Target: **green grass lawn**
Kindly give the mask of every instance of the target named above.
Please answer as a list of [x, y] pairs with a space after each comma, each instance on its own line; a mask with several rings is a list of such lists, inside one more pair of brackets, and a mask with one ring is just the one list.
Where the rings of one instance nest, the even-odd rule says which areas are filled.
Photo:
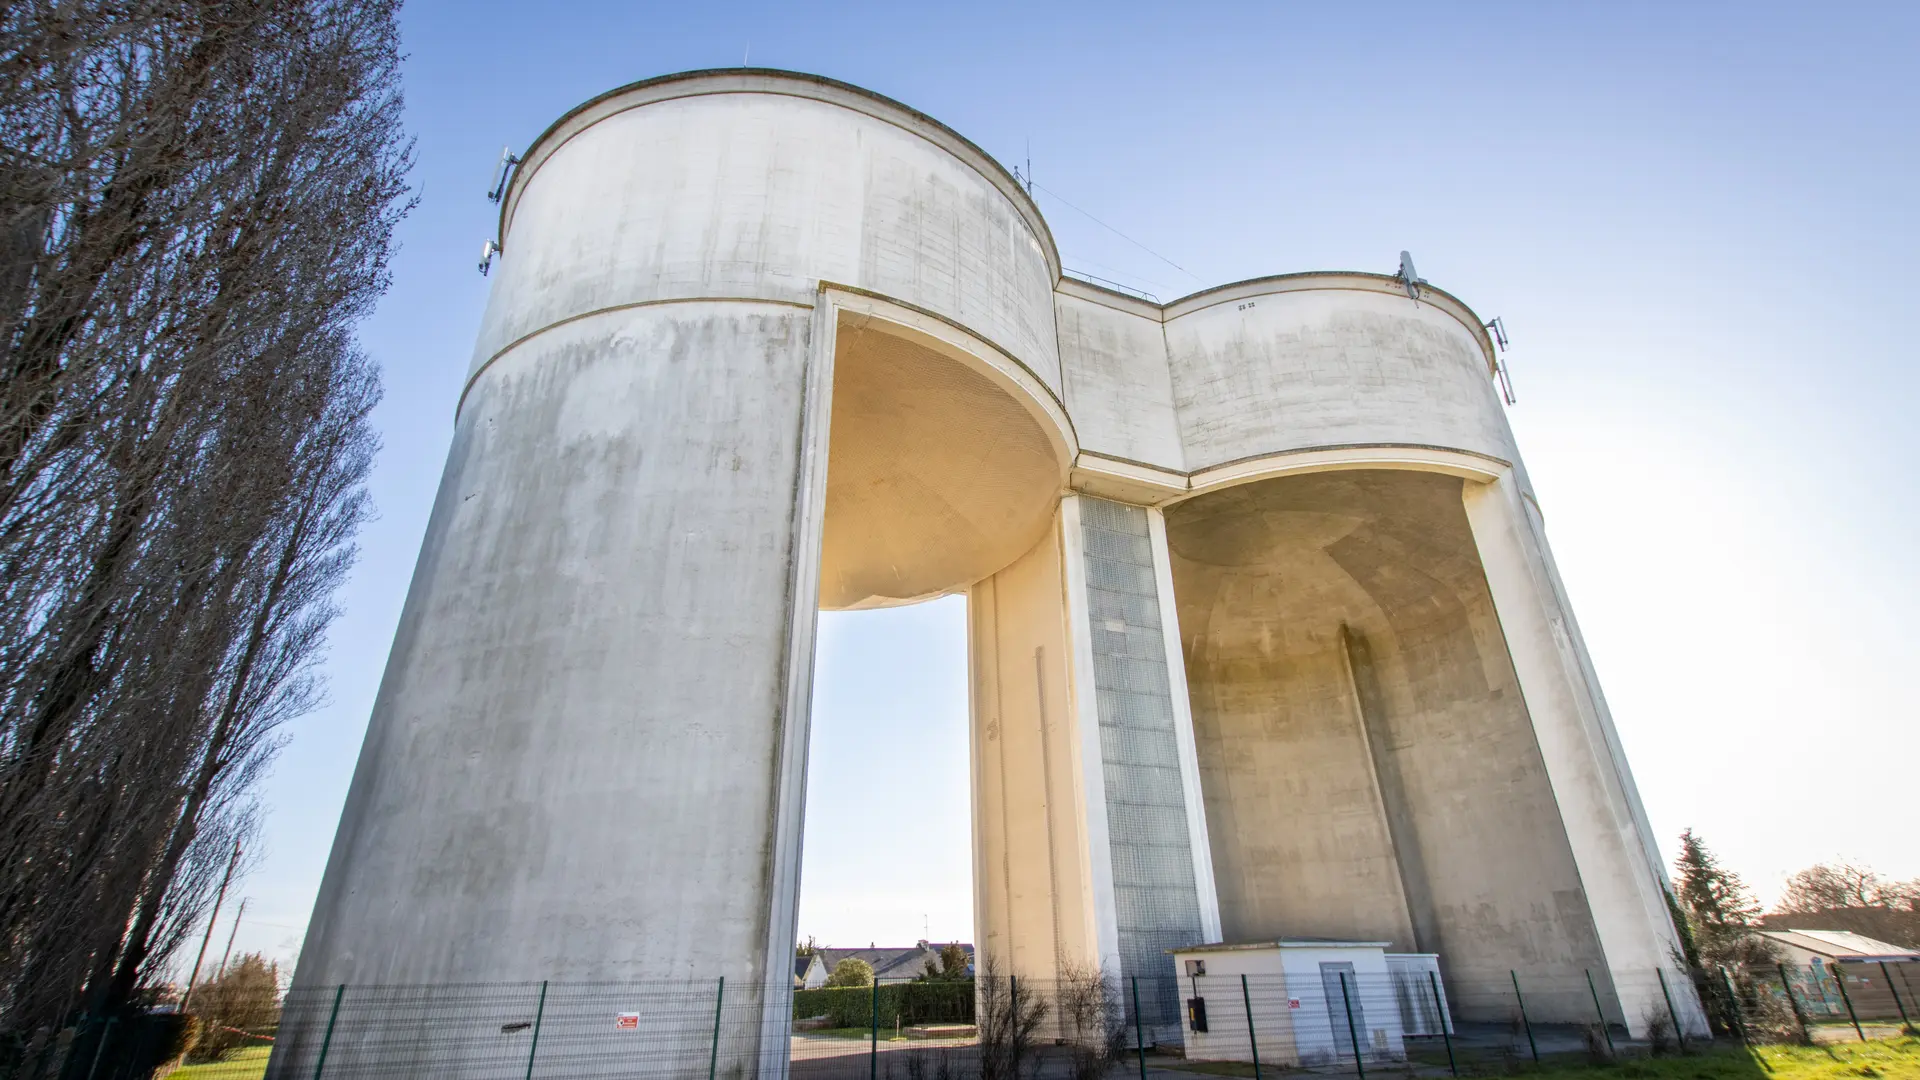
[[[1806, 1047], [1787, 1046], [1727, 1047], [1669, 1057], [1631, 1059], [1604, 1065], [1550, 1061], [1542, 1066], [1521, 1065], [1511, 1074], [1535, 1080], [1804, 1080], [1858, 1080], [1865, 1077], [1892, 1080], [1920, 1080], [1920, 1038], [1904, 1037]], [[1252, 1065], [1239, 1063], [1187, 1063], [1149, 1058], [1149, 1066], [1223, 1076], [1252, 1077]], [[1443, 1062], [1437, 1072], [1431, 1063], [1423, 1062], [1422, 1076], [1446, 1075]], [[1381, 1077], [1404, 1077], [1404, 1071], [1383, 1067], [1377, 1071]], [[1498, 1069], [1473, 1073], [1463, 1068], [1463, 1075], [1504, 1076]], [[1262, 1075], [1277, 1075], [1285, 1071], [1268, 1067]]]
[[1718, 1049], [1694, 1055], [1636, 1060], [1610, 1066], [1543, 1067], [1534, 1074], [1544, 1078], [1596, 1077], [1603, 1073], [1636, 1080], [1737, 1080], [1764, 1076], [1776, 1080], [1852, 1080], [1863, 1077], [1875, 1077], [1920, 1080], [1920, 1039], [1902, 1038], [1809, 1047], [1775, 1046]]
[[[869, 1041], [873, 1035], [869, 1027], [856, 1027], [854, 1028], [831, 1028], [795, 1031], [794, 1035], [802, 1037], [821, 1037]], [[892, 1028], [884, 1028], [880, 1030], [879, 1042], [897, 1041], [904, 1041], [905, 1036], [897, 1036]]]
[[187, 1066], [166, 1075], [171, 1080], [256, 1080], [264, 1076], [271, 1050], [267, 1047], [253, 1047], [236, 1051], [224, 1060], [213, 1063]]

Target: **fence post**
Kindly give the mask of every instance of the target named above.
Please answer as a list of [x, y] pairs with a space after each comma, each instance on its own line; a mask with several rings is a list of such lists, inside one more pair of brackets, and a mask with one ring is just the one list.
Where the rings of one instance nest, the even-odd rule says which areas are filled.
[[1139, 1068], [1139, 1073], [1141, 1080], [1146, 1080], [1146, 1068], [1144, 1056], [1144, 1045], [1143, 1022], [1138, 991], [1138, 977], [1134, 975], [1131, 979], [1131, 986], [1135, 1020], [1137, 1057]]
[[1365, 1080], [1363, 1056], [1357, 1041], [1357, 1029], [1353, 1018], [1350, 998], [1348, 994], [1346, 972], [1337, 972], [1340, 978], [1341, 991], [1351, 1042], [1355, 1052], [1357, 1073], [1359, 1080]]
[[1448, 1055], [1450, 1071], [1454, 1077], [1459, 1075], [1452, 1045], [1449, 1020], [1439, 988], [1436, 973], [1430, 970], [1428, 974], [1436, 1008], [1436, 1015], [1438, 1019]]
[[717, 1065], [717, 1056], [724, 995], [725, 977], [721, 976], [718, 983], [716, 998], [708, 1080], [715, 1080]]
[[1017, 990], [1017, 976], [1009, 975], [1009, 998], [1012, 1022], [1009, 1032], [1009, 1043], [1011, 1055], [1011, 1076], [1017, 1080], [1020, 1066], [1019, 1058], [1020, 1044], [1017, 1031], [1021, 1025], [1020, 1008]]
[[1790, 1006], [1800, 1028], [1803, 1040], [1810, 1040], [1811, 1036], [1808, 1029], [1806, 1017], [1791, 987], [1791, 979], [1785, 965], [1782, 961], [1776, 965], [1782, 978], [1783, 988], [1789, 1001]]
[[1902, 1022], [1903, 1034], [1914, 1027], [1909, 1018], [1902, 998], [1885, 961], [1880, 961], [1879, 965], [1893, 995]]
[[1517, 971], [1510, 969], [1510, 976], [1515, 990], [1517, 1002], [1533, 1060], [1536, 1064], [1540, 1061], [1535, 1036], [1524, 1003], [1524, 999], [1517, 977]]
[[1243, 994], [1243, 1001], [1245, 1008], [1255, 1080], [1260, 1080], [1261, 1072], [1257, 1046], [1257, 1033], [1255, 1027], [1247, 976], [1242, 973], [1241, 978]]
[[[872, 981], [870, 995], [871, 1008], [870, 1029], [870, 1080], [877, 1080], [877, 1041], [879, 1017], [878, 995], [879, 987], [877, 973]], [[1015, 1004], [1017, 1014], [1017, 1000]]]
[[1748, 1035], [1737, 992], [1727, 969], [1724, 965], [1719, 968], [1723, 986], [1728, 996], [1728, 1008], [1735, 1027], [1735, 1032], [1743, 1044], [1749, 1043]]
[[110, 1038], [113, 1026], [118, 1021], [118, 1015], [108, 1017], [103, 1028], [99, 1042], [96, 1047], [96, 1052], [87, 1075], [87, 1080], [94, 1080], [98, 1067], [106, 1045]]
[[1866, 1041], [1863, 1031], [1845, 986], [1845, 973], [1841, 966], [1836, 962], [1833, 966], [1835, 982], [1839, 989], [1850, 1019], [1861, 1041]]
[[313, 1074], [313, 1080], [320, 1080], [330, 1045], [342, 999], [344, 995], [345, 984], [339, 984], [332, 1005], [327, 1025]]
[[543, 979], [536, 1012], [536, 1016], [532, 1030], [532, 1035], [526, 1072], [526, 1080], [532, 1080], [535, 1058], [543, 1021], [544, 1011], [544, 1003], [548, 989], [548, 981]]
[[1656, 972], [1669, 1013], [1670, 1019], [1674, 1025], [1676, 1038], [1680, 1050], [1684, 1053], [1686, 1048], [1685, 1035], [1677, 1014], [1663, 968], [1656, 968]]
[[1615, 1056], [1615, 1048], [1611, 1039], [1610, 1026], [1605, 1016], [1590, 969], [1584, 969], [1591, 996], [1596, 1009], [1596, 1014], [1607, 1048], [1609, 1057]]

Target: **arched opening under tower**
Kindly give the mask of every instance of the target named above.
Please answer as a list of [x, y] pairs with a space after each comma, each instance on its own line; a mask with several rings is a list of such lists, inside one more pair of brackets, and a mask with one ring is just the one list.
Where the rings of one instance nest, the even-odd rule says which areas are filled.
[[1195, 497], [1165, 514], [1223, 931], [1228, 941], [1323, 937], [1387, 941], [1392, 950], [1438, 953], [1458, 1015], [1470, 1019], [1503, 1019], [1511, 1009], [1510, 970], [1555, 976], [1569, 993], [1564, 1009], [1577, 1018], [1589, 970], [1609, 996], [1606, 963], [1462, 502], [1460, 477], [1417, 471], [1357, 470], [1268, 479]]
[[1038, 542], [1053, 522], [1066, 465], [1033, 411], [977, 367], [908, 329], [870, 317], [843, 316], [836, 335], [820, 592], [820, 609], [834, 611], [897, 606], [963, 590], [1014, 562]]
[[[1029, 392], [979, 357], [884, 318], [844, 311], [836, 324], [820, 566], [819, 608], [798, 935], [825, 947], [906, 946], [920, 939], [973, 942], [977, 951], [980, 781], [975, 759], [983, 729], [971, 593], [1013, 565], [1057, 562], [1057, 524], [1068, 464], [1061, 435]], [[1065, 693], [1064, 669], [1055, 690]]]

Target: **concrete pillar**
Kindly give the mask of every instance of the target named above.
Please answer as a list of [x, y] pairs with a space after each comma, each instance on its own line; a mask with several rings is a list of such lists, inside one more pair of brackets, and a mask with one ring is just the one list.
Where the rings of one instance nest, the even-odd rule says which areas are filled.
[[1219, 917], [1164, 531], [1156, 510], [1077, 494], [1064, 501], [1067, 606], [1075, 645], [1076, 686], [1088, 689], [1076, 697], [1082, 729], [1088, 733], [1088, 774], [1099, 778], [1098, 799], [1108, 834], [1103, 856], [1110, 869], [1116, 965], [1108, 964], [1109, 973], [1142, 979], [1142, 1009], [1163, 1038], [1177, 1039], [1181, 1013], [1167, 949], [1220, 939]]
[[1087, 790], [1099, 791], [1098, 773], [1087, 774], [1086, 742], [1078, 713], [1064, 596], [1061, 527], [1056, 524], [1027, 555], [969, 589], [969, 654], [972, 691], [972, 754], [977, 972], [1051, 981], [1070, 971], [1098, 968], [1112, 951], [1110, 867], [1091, 853], [1104, 849], [1104, 806], [1088, 804]]
[[[798, 834], [779, 838], [778, 821], [796, 829], [794, 770], [805, 745], [805, 693], [789, 679], [798, 658], [810, 658], [814, 600], [794, 571], [819, 529], [804, 472], [812, 311], [794, 305], [688, 302], [601, 313], [554, 328], [503, 357], [469, 391], [302, 955], [301, 987], [670, 979], [711, 983], [724, 974], [740, 1016], [751, 1010], [772, 974], [765, 963], [782, 904], [789, 924]], [[752, 1025], [723, 1039], [721, 1075], [751, 1073], [757, 1049]], [[314, 1050], [296, 1039], [279, 1047], [279, 1075]], [[354, 1039], [343, 1031], [329, 1052], [329, 1067], [352, 1064]], [[705, 1068], [705, 1040], [684, 1040]]]
[[1704, 1029], [1704, 1018], [1689, 981], [1672, 959], [1678, 944], [1665, 897], [1666, 879], [1613, 727], [1549, 552], [1538, 510], [1511, 472], [1489, 483], [1465, 483], [1461, 496], [1598, 936], [1628, 1025], [1637, 1036], [1666, 1006], [1653, 970], [1663, 969], [1688, 1030]]
[[[1173, 971], [1164, 949], [1219, 939], [1219, 918], [1171, 591], [1163, 527], [1149, 509], [1075, 495], [1063, 499], [1057, 526], [1031, 553], [969, 591], [974, 717], [973, 745], [977, 932], [983, 962], [1004, 974], [1046, 978], [1097, 970], [1112, 978], [1139, 976], [1151, 997]], [[1178, 1002], [1170, 999], [1149, 1009], [1150, 1020], [1172, 1031], [1178, 1024]]]

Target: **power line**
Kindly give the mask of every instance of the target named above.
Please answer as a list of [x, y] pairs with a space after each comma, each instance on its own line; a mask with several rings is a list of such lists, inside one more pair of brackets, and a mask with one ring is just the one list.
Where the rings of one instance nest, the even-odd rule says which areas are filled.
[[1156, 258], [1192, 278], [1198, 283], [1205, 284], [1203, 280], [1190, 271], [1103, 221], [1089, 212], [1079, 207], [1045, 186], [1037, 184], [1028, 177], [1027, 181], [1033, 187], [1045, 192], [1069, 208], [1079, 213]]

